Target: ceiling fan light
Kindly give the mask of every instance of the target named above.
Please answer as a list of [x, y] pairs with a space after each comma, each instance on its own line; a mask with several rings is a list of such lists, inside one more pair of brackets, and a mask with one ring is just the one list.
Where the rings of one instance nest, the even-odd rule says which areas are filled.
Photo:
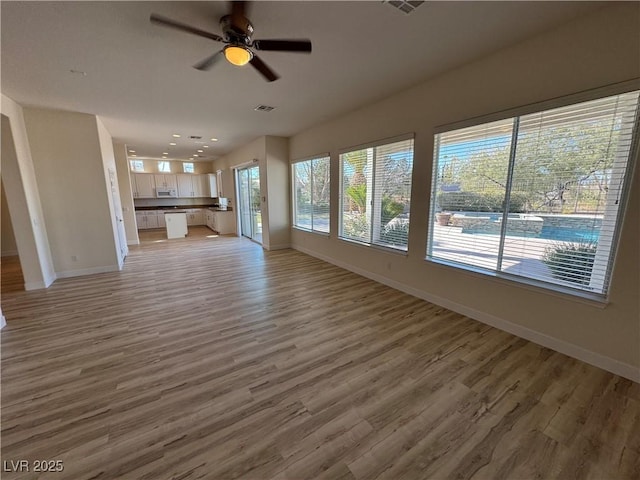
[[242, 66], [247, 64], [251, 60], [253, 55], [249, 50], [245, 48], [240, 46], [229, 45], [224, 48], [224, 54], [226, 59], [232, 64], [238, 66]]

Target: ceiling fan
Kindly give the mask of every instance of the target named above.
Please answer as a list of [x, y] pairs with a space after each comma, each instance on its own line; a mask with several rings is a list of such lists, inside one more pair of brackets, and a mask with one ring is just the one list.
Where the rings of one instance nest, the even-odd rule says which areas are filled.
[[240, 66], [250, 64], [270, 82], [277, 80], [280, 77], [251, 50], [268, 51], [279, 51], [303, 53], [310, 53], [312, 49], [311, 41], [307, 39], [274, 39], [252, 40], [253, 26], [245, 14], [249, 2], [241, 1], [231, 1], [231, 14], [224, 15], [220, 20], [220, 26], [223, 32], [223, 36], [208, 32], [156, 14], [151, 14], [150, 21], [157, 24], [186, 32], [226, 44], [221, 50], [195, 64], [194, 68], [203, 71], [209, 70], [222, 56], [234, 65]]

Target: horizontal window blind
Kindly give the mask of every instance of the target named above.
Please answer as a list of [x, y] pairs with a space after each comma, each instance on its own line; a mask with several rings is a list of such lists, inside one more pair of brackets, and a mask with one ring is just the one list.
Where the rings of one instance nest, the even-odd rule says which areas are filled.
[[529, 278], [555, 285], [606, 295], [610, 277], [625, 185], [638, 111], [638, 91], [443, 133], [436, 136], [430, 227], [427, 258], [445, 260], [495, 272]]
[[329, 215], [330, 189], [330, 162], [329, 157], [321, 157], [298, 162], [292, 165], [294, 193], [293, 224], [297, 227], [314, 231], [329, 233], [330, 229]]
[[341, 181], [340, 237], [369, 244], [374, 244], [401, 250], [407, 250], [408, 241], [412, 171], [413, 165], [413, 138], [346, 152], [340, 155]]

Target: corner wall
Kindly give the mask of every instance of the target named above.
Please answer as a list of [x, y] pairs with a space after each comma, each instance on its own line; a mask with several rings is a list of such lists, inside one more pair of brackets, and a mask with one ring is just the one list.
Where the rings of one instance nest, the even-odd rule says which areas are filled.
[[113, 146], [121, 203], [127, 242], [128, 245], [136, 245], [140, 243], [137, 229], [137, 225], [135, 217], [135, 209], [131, 184], [129, 163], [127, 156], [126, 145], [118, 142], [113, 142]]
[[38, 187], [30, 147], [28, 140], [22, 107], [8, 97], [1, 95], [2, 126], [2, 177], [5, 181], [7, 201], [12, 217], [12, 222], [25, 283], [25, 290], [47, 288], [56, 279]]
[[[439, 126], [640, 77], [640, 3], [614, 4], [546, 33], [440, 76], [374, 104], [293, 136], [289, 144], [291, 161], [330, 151], [332, 176], [331, 235], [327, 237], [292, 229], [291, 238], [293, 247], [389, 285], [640, 382], [640, 308], [637, 295], [640, 291], [639, 266], [640, 222], [637, 210], [640, 200], [640, 182], [637, 168], [633, 183], [629, 209], [623, 224], [618, 255], [612, 278], [609, 304], [603, 308], [574, 299], [428, 262], [425, 258], [433, 151], [433, 131]], [[337, 239], [338, 196], [336, 192], [339, 184], [338, 151], [343, 148], [403, 134], [415, 131], [415, 142], [410, 234], [408, 255], [394, 254]]]
[[34, 108], [24, 108], [25, 122], [46, 223], [48, 236], [54, 267], [58, 277], [67, 277], [118, 270], [118, 259], [104, 171], [104, 167], [96, 116], [86, 114]]

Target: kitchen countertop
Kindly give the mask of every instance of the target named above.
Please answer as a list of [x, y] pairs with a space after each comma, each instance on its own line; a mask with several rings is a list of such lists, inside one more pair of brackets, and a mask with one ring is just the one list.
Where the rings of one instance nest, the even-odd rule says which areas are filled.
[[190, 209], [208, 209], [214, 211], [232, 211], [232, 207], [229, 207], [225, 210], [209, 205], [187, 205], [185, 206], [159, 206], [155, 207], [153, 206], [135, 207], [135, 211], [151, 211], [160, 210], [169, 213], [176, 210], [183, 211]]

